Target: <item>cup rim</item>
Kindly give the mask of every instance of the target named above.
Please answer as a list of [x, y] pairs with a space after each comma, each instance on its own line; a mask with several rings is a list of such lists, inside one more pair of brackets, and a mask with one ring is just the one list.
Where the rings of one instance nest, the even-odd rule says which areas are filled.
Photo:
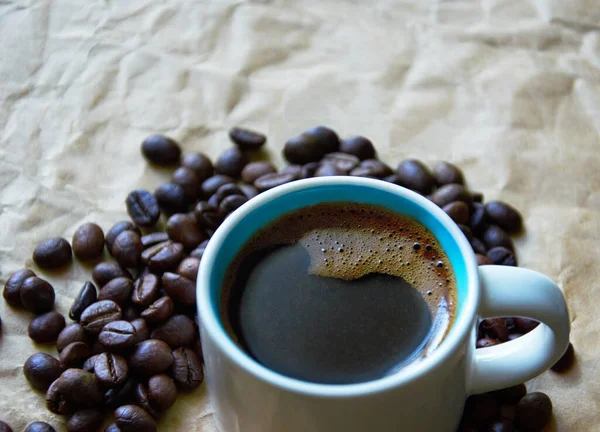
[[[231, 214], [216, 231], [205, 249], [199, 268], [196, 286], [198, 318], [200, 326], [230, 361], [250, 374], [267, 383], [284, 390], [316, 397], [354, 397], [383, 392], [402, 386], [437, 368], [457, 350], [471, 331], [479, 302], [479, 275], [478, 268], [472, 248], [461, 230], [443, 210], [423, 196], [401, 186], [375, 179], [339, 176], [304, 179], [285, 184], [264, 192], [250, 200]], [[218, 250], [236, 224], [255, 209], [276, 198], [294, 192], [317, 187], [334, 185], [343, 186], [358, 186], [376, 188], [412, 201], [437, 218], [451, 235], [458, 246], [465, 263], [467, 277], [466, 286], [467, 291], [463, 305], [449, 333], [444, 339], [442, 344], [413, 368], [409, 365], [392, 374], [366, 382], [347, 384], [328, 384], [308, 382], [280, 374], [267, 368], [242, 351], [231, 339], [220, 323], [218, 318], [211, 305], [210, 286], [211, 275]]]

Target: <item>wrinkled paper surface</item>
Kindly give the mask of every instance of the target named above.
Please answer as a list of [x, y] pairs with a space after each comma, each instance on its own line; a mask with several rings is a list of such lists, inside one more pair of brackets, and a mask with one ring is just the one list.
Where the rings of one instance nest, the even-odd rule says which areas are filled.
[[[491, 199], [504, 199], [523, 211], [527, 231], [516, 242], [521, 265], [548, 274], [564, 289], [572, 318], [572, 337], [578, 360], [575, 368], [563, 376], [547, 372], [527, 385], [550, 395], [555, 406], [555, 431], [600, 431], [599, 328], [598, 305], [600, 210], [600, 8], [596, 0], [374, 1], [155, 1], [7, 1], [0, 2], [0, 284], [14, 271], [26, 266], [53, 283], [57, 293], [57, 309], [67, 315], [71, 302], [92, 269], [76, 262], [64, 271], [52, 273], [37, 270], [30, 257], [36, 242], [59, 234], [69, 239], [82, 222], [95, 221], [105, 229], [126, 216], [124, 198], [131, 189], [142, 187], [152, 190], [167, 179], [170, 171], [151, 168], [140, 155], [140, 142], [151, 133], [165, 133], [180, 141], [184, 151], [202, 150], [214, 158], [228, 145], [227, 130], [236, 124], [263, 130], [269, 137], [267, 154], [281, 165], [281, 147], [287, 138], [315, 124], [328, 124], [342, 135], [363, 134], [375, 141], [381, 158], [394, 165], [405, 157], [453, 161], [464, 169], [469, 185]], [[44, 420], [65, 431], [65, 420], [46, 411], [42, 395], [30, 389], [21, 371], [27, 357], [40, 349], [27, 338], [28, 313], [15, 311], [0, 301], [3, 328], [0, 341], [0, 416], [18, 432], [33, 420]], [[205, 386], [180, 398], [160, 423], [160, 430], [215, 432], [213, 413]]]

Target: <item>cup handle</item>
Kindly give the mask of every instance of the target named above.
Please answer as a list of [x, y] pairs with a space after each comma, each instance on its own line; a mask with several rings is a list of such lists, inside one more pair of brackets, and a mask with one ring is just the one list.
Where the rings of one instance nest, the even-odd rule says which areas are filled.
[[476, 394], [508, 387], [522, 383], [542, 373], [553, 365], [567, 349], [569, 341], [570, 323], [566, 303], [561, 290], [555, 283], [542, 274], [522, 268], [488, 265], [479, 267], [482, 288], [478, 316], [486, 318], [505, 316], [527, 317], [542, 322], [534, 330], [515, 340], [491, 347], [476, 349], [468, 387], [469, 394]]

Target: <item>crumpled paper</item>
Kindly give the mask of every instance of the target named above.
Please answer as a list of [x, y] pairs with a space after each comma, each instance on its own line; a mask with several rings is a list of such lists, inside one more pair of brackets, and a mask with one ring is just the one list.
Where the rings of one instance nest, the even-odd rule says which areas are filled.
[[[362, 134], [373, 139], [383, 160], [393, 164], [407, 157], [452, 161], [463, 168], [471, 188], [483, 192], [487, 199], [503, 199], [523, 211], [527, 231], [516, 241], [520, 265], [546, 273], [563, 287], [572, 318], [572, 339], [577, 355], [576, 367], [564, 376], [549, 372], [528, 383], [529, 389], [547, 392], [554, 402], [556, 431], [600, 431], [597, 407], [600, 403], [598, 290], [600, 250], [600, 9], [594, 0], [395, 1], [202, 1], [57, 1], [7, 0], [0, 7], [0, 284], [19, 268], [30, 267], [55, 286], [58, 310], [65, 314], [91, 269], [76, 262], [64, 271], [52, 273], [37, 270], [30, 257], [36, 242], [59, 234], [69, 239], [81, 222], [94, 221], [106, 229], [126, 216], [124, 196], [138, 186], [152, 190], [169, 177], [169, 171], [152, 169], [140, 155], [140, 141], [151, 133], [166, 133], [181, 142], [184, 151], [202, 151], [214, 158], [229, 145], [227, 130], [236, 124], [258, 129], [270, 137], [265, 155], [282, 165], [281, 148], [287, 138], [315, 124], [327, 124], [343, 135]], [[26, 335], [31, 314], [13, 310], [0, 300], [0, 314], [4, 324], [0, 339], [0, 417], [20, 431], [31, 421], [44, 420], [65, 431], [65, 420], [44, 410], [44, 396], [29, 388], [20, 368], [30, 354], [47, 348], [35, 346]], [[178, 400], [160, 422], [160, 430], [215, 432], [213, 412], [204, 386]]]

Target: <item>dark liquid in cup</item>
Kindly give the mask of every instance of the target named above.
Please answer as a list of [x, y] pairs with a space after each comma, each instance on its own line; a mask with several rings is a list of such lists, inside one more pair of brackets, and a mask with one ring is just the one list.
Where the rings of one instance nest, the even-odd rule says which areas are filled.
[[331, 384], [348, 384], [368, 381], [383, 377], [435, 349], [448, 331], [454, 320], [456, 297], [455, 279], [448, 260], [434, 236], [425, 228], [414, 220], [379, 207], [354, 203], [334, 203], [307, 207], [281, 217], [256, 234], [244, 247], [229, 267], [223, 288], [221, 311], [225, 326], [233, 338], [250, 355], [269, 369], [284, 375], [306, 381]]

